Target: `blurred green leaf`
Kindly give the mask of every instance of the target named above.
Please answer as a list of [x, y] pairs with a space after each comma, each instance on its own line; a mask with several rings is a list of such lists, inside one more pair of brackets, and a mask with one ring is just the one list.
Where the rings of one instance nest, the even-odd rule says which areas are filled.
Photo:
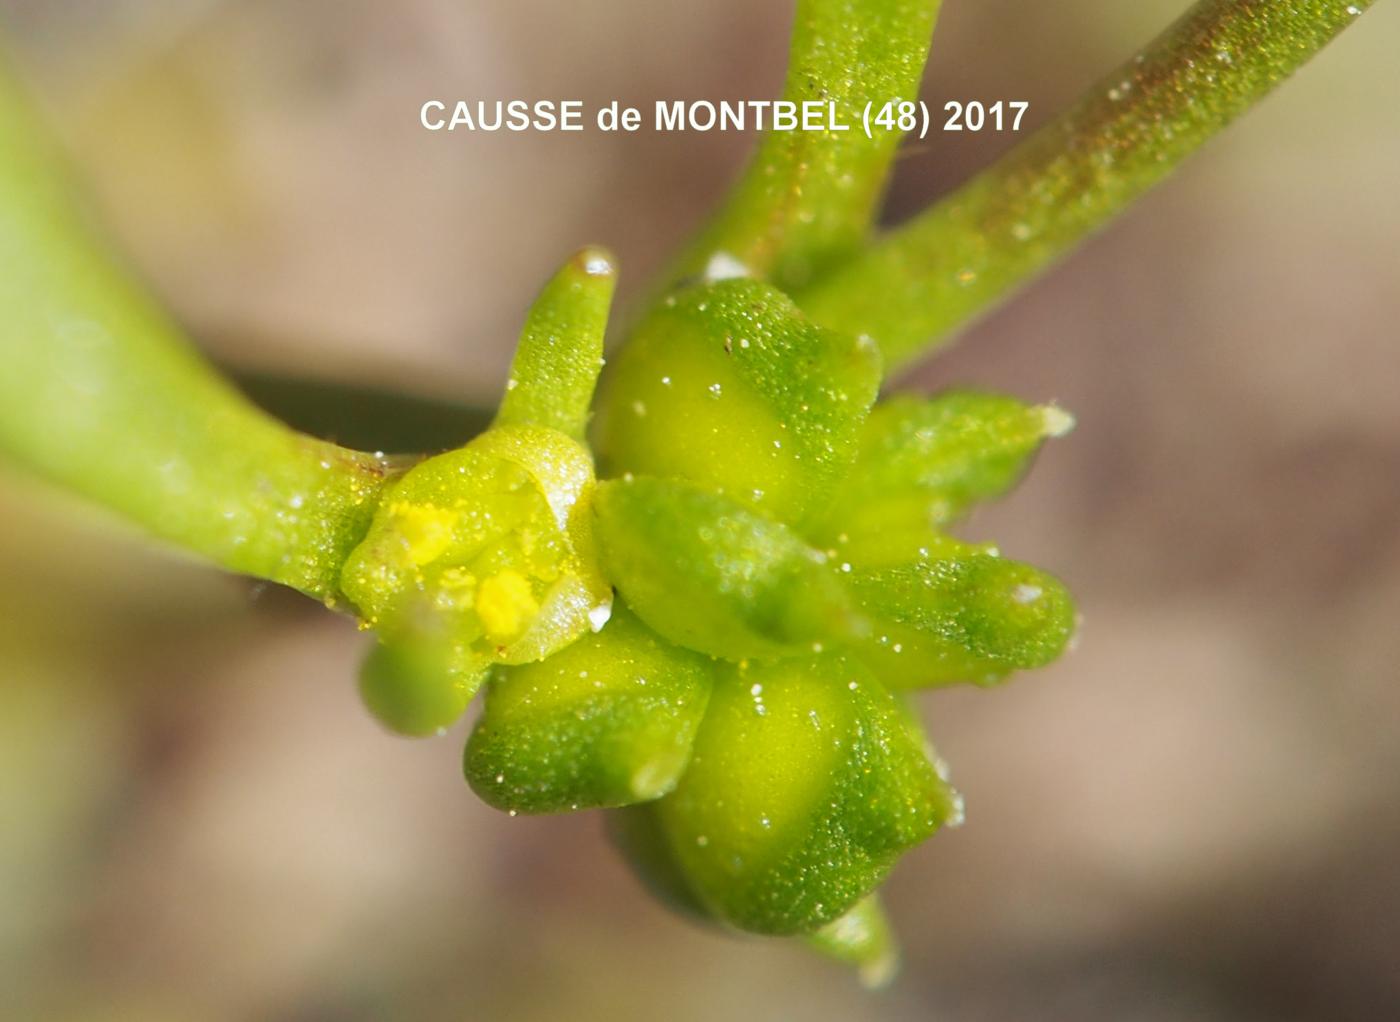
[[476, 663], [462, 664], [454, 652], [447, 636], [439, 632], [431, 635], [396, 636], [389, 642], [375, 642], [361, 667], [359, 687], [362, 700], [371, 713], [389, 730], [409, 737], [424, 737], [440, 733], [459, 719], [484, 679], [487, 667]]
[[84, 212], [75, 207], [59, 162], [12, 84], [0, 72], [0, 345], [5, 361], [0, 377], [0, 450], [38, 473], [122, 514], [163, 539], [236, 570], [284, 583], [327, 601], [334, 600], [339, 566], [366, 528], [381, 489], [397, 470], [383, 459], [297, 434], [252, 405], [202, 360], [172, 322], [96, 237]]

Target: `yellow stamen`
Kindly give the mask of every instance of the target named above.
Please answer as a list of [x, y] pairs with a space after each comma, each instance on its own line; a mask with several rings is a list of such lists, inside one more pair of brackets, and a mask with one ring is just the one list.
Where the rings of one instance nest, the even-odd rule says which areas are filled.
[[498, 646], [508, 645], [521, 635], [539, 612], [539, 605], [533, 595], [529, 581], [519, 573], [508, 569], [482, 580], [477, 590], [474, 606], [487, 637]]
[[456, 511], [439, 508], [430, 504], [416, 504], [405, 502], [395, 502], [389, 509], [394, 519], [395, 528], [405, 541], [408, 559], [415, 565], [421, 566], [434, 560], [444, 552], [452, 541], [453, 530], [460, 516]]

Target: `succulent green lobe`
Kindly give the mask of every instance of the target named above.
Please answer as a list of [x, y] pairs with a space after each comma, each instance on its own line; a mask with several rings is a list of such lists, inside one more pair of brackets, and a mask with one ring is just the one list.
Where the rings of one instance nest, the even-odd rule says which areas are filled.
[[857, 629], [848, 597], [823, 555], [806, 545], [792, 530], [717, 494], [677, 481], [637, 477], [600, 483], [595, 500], [599, 549], [605, 571], [634, 612], [669, 640], [716, 656], [737, 660], [752, 656], [780, 656], [804, 651]]
[[783, 522], [798, 523], [827, 499], [854, 457], [860, 428], [876, 396], [882, 372], [878, 351], [867, 341], [821, 329], [806, 319], [783, 293], [755, 281], [731, 280], [683, 289], [661, 305], [639, 328], [615, 359], [605, 390], [597, 438], [603, 469], [609, 474], [631, 473], [685, 479], [749, 505]]
[[485, 708], [465, 750], [466, 779], [483, 800], [501, 809], [533, 813], [628, 805], [654, 799], [672, 789], [689, 761], [691, 745], [709, 697], [712, 670], [709, 659], [673, 645], [655, 635], [622, 608], [617, 608], [607, 626], [598, 634], [586, 636], [542, 662], [499, 669], [486, 691]]
[[741, 928], [763, 933], [807, 933], [841, 916], [878, 884], [900, 853], [960, 814], [960, 802], [929, 761], [912, 718], [855, 660], [831, 655], [759, 665], [737, 665], [719, 678], [695, 743], [691, 765], [674, 792], [651, 806], [672, 852], [695, 895], [719, 918]]

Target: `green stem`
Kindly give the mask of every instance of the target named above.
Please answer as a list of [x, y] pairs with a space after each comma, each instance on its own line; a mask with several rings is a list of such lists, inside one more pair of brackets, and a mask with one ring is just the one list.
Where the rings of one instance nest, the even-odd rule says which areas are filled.
[[940, 0], [798, 0], [783, 99], [795, 102], [831, 103], [847, 131], [769, 131], [721, 209], [680, 261], [675, 277], [701, 273], [720, 252], [741, 264], [747, 272], [791, 290], [856, 251], [864, 241], [901, 133], [873, 128], [874, 138], [867, 138], [861, 126], [866, 104], [908, 99], [915, 96], [927, 56]]
[[1374, 0], [1202, 0], [1164, 34], [1106, 78], [1081, 101], [978, 176], [799, 297], [802, 307], [822, 324], [875, 337], [892, 369], [945, 344], [952, 333], [1070, 250], [1173, 170], [1183, 159], [1296, 70], [1368, 7]]
[[286, 584], [329, 602], [335, 598], [340, 564], [364, 532], [390, 467], [381, 456], [360, 453], [295, 433], [253, 406], [195, 353], [172, 323], [99, 245], [67, 197], [66, 181], [14, 89], [0, 81], [0, 450], [55, 481], [110, 507], [163, 538], [230, 568]]

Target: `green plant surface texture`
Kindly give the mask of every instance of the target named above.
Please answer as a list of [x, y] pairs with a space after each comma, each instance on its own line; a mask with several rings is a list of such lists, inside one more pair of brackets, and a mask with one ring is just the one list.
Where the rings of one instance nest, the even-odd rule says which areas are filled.
[[691, 892], [717, 918], [747, 931], [774, 934], [806, 934], [839, 918], [873, 890], [901, 852], [961, 815], [960, 799], [937, 774], [912, 716], [854, 660], [829, 655], [764, 664], [735, 665], [719, 676], [695, 744], [691, 764], [674, 792], [649, 806]]
[[[1074, 422], [1061, 408], [969, 391], [877, 401], [882, 381], [1099, 228], [1369, 7], [1369, 0], [1204, 0], [1154, 43], [989, 170], [873, 245], [867, 238], [898, 133], [770, 131], [741, 180], [615, 355], [590, 424], [617, 273], [607, 251], [586, 247], [563, 264], [528, 311], [501, 404], [487, 430], [456, 448], [392, 459], [306, 437], [261, 411], [209, 367], [94, 236], [13, 88], [0, 86], [0, 451], [180, 547], [228, 568], [284, 583], [350, 612], [377, 635], [359, 678], [363, 703], [389, 730], [420, 737], [444, 732], [488, 683], [484, 710], [463, 755], [465, 778], [486, 802], [515, 814], [605, 808], [613, 840], [646, 884], [685, 914], [732, 929], [794, 937], [883, 981], [898, 958], [875, 891], [901, 854], [963, 813], [903, 691], [962, 682], [986, 686], [1053, 661], [1071, 646], [1078, 620], [1068, 590], [1055, 576], [945, 531], [977, 503], [999, 497], [1019, 480], [1047, 439], [1065, 435]], [[914, 96], [939, 5], [933, 0], [798, 0], [785, 98], [829, 102], [854, 126], [866, 103]]]
[[587, 248], [578, 253], [549, 281], [530, 308], [496, 419], [495, 425], [530, 425], [550, 428], [583, 442], [595, 387], [603, 362], [603, 345], [616, 279], [613, 257], [601, 248]]
[[796, 297], [815, 320], [840, 330], [872, 334], [894, 370], [938, 347], [961, 327], [1072, 249], [1172, 171], [1180, 162], [1292, 74], [1369, 7], [1375, 0], [1201, 0], [1166, 32], [1091, 88], [1083, 99], [1011, 151], [1006, 157]]
[[1074, 603], [1062, 583], [1040, 569], [968, 547], [959, 556], [945, 547], [924, 559], [901, 565], [853, 570], [847, 580], [871, 626], [859, 644], [862, 657], [883, 682], [895, 688], [914, 688], [958, 682], [994, 685], [1013, 671], [1043, 666], [1057, 659], [1069, 645], [1076, 628]]
[[682, 259], [676, 277], [704, 273], [720, 257], [720, 270], [767, 279], [787, 289], [799, 286], [860, 247], [874, 215], [901, 132], [871, 126], [875, 138], [866, 138], [861, 125], [866, 104], [909, 99], [918, 91], [940, 0], [799, 0], [796, 7], [783, 100], [834, 104], [839, 119], [850, 131], [769, 131], [717, 214]]
[[0, 452], [130, 519], [158, 537], [228, 568], [286, 584], [327, 602], [334, 602], [340, 565], [366, 529], [380, 491], [397, 470], [383, 456], [352, 451], [293, 432], [256, 408], [201, 360], [169, 318], [104, 250], [72, 203], [66, 181], [13, 86], [0, 74], [0, 349]]
[[[470, 699], [493, 663], [524, 663], [548, 656], [604, 622], [611, 608], [611, 590], [598, 565], [592, 537], [591, 505], [594, 482], [591, 459], [585, 447], [557, 430], [536, 426], [497, 426], [455, 451], [441, 454], [414, 467], [386, 491], [364, 541], [348, 556], [339, 585], [366, 625], [378, 630], [380, 643], [418, 647], [411, 658], [370, 661], [386, 671], [391, 663], [437, 663], [440, 682]], [[417, 701], [423, 684], [405, 678], [404, 698]], [[383, 705], [394, 685], [386, 678], [377, 683]], [[391, 727], [398, 714], [380, 715]]]
[[425, 737], [442, 733], [462, 716], [485, 675], [486, 669], [473, 663], [463, 666], [461, 654], [445, 631], [375, 642], [360, 668], [359, 691], [364, 706], [388, 730], [408, 737]]
[[499, 670], [486, 689], [484, 710], [465, 749], [465, 774], [474, 791], [491, 806], [515, 812], [548, 813], [590, 808], [623, 806], [655, 799], [673, 789], [688, 763], [694, 738], [709, 698], [714, 671], [710, 659], [664, 641], [620, 606], [601, 633], [584, 637], [545, 661]]
[[797, 523], [828, 499], [856, 453], [860, 428], [878, 392], [882, 369], [878, 351], [868, 341], [823, 329], [810, 322], [783, 293], [761, 282], [736, 279], [688, 287], [668, 297], [631, 337], [615, 358], [605, 383], [596, 439], [604, 472], [673, 477], [703, 485], [780, 520]]
[[602, 361], [601, 353], [616, 276], [611, 258], [602, 249], [586, 248], [569, 260], [542, 289], [528, 312], [499, 412], [492, 426], [463, 447], [425, 460], [386, 488], [365, 538], [347, 557], [340, 578], [341, 589], [379, 641], [361, 671], [361, 691], [366, 704], [389, 729], [416, 736], [438, 733], [456, 720], [495, 664], [520, 664], [544, 659], [604, 624], [612, 610], [612, 589], [598, 566], [592, 535], [593, 460], [582, 439]]
[[1016, 484], [1046, 439], [1065, 435], [1073, 426], [1073, 417], [1055, 405], [1031, 406], [1003, 395], [953, 390], [929, 399], [899, 395], [876, 406], [862, 430], [858, 457], [812, 537], [816, 543], [829, 545], [843, 561], [853, 561], [867, 567], [912, 560], [947, 542], [937, 530], [961, 517], [976, 503], [998, 498]]
[[849, 599], [824, 555], [813, 549], [782, 524], [752, 512], [722, 496], [685, 483], [644, 477], [601, 482], [596, 498], [597, 538], [604, 569], [630, 607], [657, 632], [686, 647], [729, 659], [791, 655], [854, 631], [857, 623]]
[[888, 983], [899, 970], [898, 945], [886, 914], [877, 895], [870, 895], [855, 905], [842, 916], [820, 928], [807, 938], [808, 946], [829, 957], [852, 964], [857, 970], [862, 984], [869, 988], [879, 988]]

